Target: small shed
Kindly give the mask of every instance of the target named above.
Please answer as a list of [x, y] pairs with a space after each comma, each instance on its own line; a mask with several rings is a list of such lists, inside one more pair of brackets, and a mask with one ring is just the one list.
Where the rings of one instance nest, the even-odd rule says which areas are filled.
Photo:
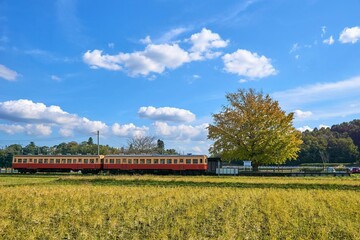
[[222, 167], [222, 163], [221, 158], [208, 158], [208, 167], [207, 171], [211, 173], [216, 173], [216, 168], [220, 168]]

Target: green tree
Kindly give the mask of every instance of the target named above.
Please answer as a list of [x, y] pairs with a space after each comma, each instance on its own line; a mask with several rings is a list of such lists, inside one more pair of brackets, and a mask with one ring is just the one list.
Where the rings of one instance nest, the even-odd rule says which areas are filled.
[[221, 113], [213, 114], [214, 124], [209, 124], [208, 131], [209, 129], [208, 138], [215, 141], [210, 149], [210, 153], [214, 155], [221, 154], [222, 159], [227, 160], [251, 160], [255, 171], [260, 164], [279, 164], [283, 163], [287, 160], [292, 160], [296, 159], [302, 142], [301, 137], [301, 133], [294, 128], [292, 123], [293, 119], [293, 113], [286, 114], [279, 106], [278, 102], [271, 99], [269, 95], [265, 95], [252, 89], [246, 90], [240, 89], [236, 92], [227, 94], [226, 98], [229, 104], [223, 107]]

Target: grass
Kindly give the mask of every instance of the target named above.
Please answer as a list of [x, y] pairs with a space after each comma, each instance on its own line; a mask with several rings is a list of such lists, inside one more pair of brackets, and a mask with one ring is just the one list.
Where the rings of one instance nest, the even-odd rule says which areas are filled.
[[0, 239], [7, 239], [359, 239], [360, 217], [359, 211], [360, 201], [360, 177], [283, 178], [275, 177], [196, 177], [164, 176], [35, 176], [22, 176], [0, 177]]

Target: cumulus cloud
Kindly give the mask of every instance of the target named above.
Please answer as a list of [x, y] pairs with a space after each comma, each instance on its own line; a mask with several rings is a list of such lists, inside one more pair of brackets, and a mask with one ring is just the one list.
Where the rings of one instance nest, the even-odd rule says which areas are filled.
[[51, 135], [51, 127], [60, 127], [60, 134], [64, 133], [64, 136], [70, 136], [72, 131], [87, 132], [92, 132], [98, 130], [106, 132], [108, 127], [103, 123], [99, 121], [92, 121], [86, 118], [77, 116], [76, 114], [70, 114], [64, 111], [58, 106], [47, 106], [42, 103], [35, 103], [30, 100], [22, 99], [12, 101], [0, 102], [0, 119], [7, 120], [19, 123], [26, 123], [31, 125], [20, 125], [25, 128], [22, 130], [30, 134], [38, 132], [44, 135]]
[[324, 39], [323, 42], [323, 43], [328, 45], [332, 45], [334, 42], [333, 36], [331, 35], [328, 39]]
[[141, 107], [138, 112], [139, 116], [143, 118], [147, 118], [149, 119], [163, 121], [184, 122], [190, 122], [195, 120], [195, 115], [191, 112], [188, 110], [176, 108], [168, 107], [155, 108], [155, 107], [150, 106], [148, 107]]
[[28, 124], [24, 125], [14, 124], [0, 124], [0, 131], [12, 135], [16, 134], [23, 133], [30, 135], [37, 135], [48, 136], [52, 133], [51, 126], [43, 124]]
[[133, 123], [121, 125], [117, 123], [114, 123], [112, 127], [112, 133], [117, 136], [126, 137], [141, 137], [146, 135], [149, 129], [149, 128], [144, 126], [140, 127], [135, 126]]
[[0, 65], [0, 78], [2, 78], [9, 81], [15, 81], [16, 79], [19, 75], [16, 71], [12, 70], [1, 64]]
[[188, 41], [193, 45], [190, 49], [191, 54], [190, 55], [193, 60], [211, 59], [217, 57], [222, 54], [220, 53], [222, 52], [213, 52], [212, 49], [225, 48], [228, 44], [229, 40], [223, 40], [217, 33], [213, 33], [212, 31], [205, 28], [203, 28], [201, 32], [192, 35]]
[[155, 131], [156, 134], [166, 139], [173, 140], [185, 140], [200, 141], [204, 141], [207, 139], [207, 135], [208, 131], [207, 130], [208, 124], [203, 124], [195, 126], [182, 124], [175, 126], [171, 126], [164, 122], [163, 122], [158, 121], [153, 124]]
[[247, 50], [239, 49], [235, 52], [230, 54], [225, 54], [222, 58], [225, 66], [224, 70], [230, 73], [238, 74], [239, 76], [243, 76], [251, 79], [262, 78], [277, 74], [277, 72], [271, 64], [271, 60], [264, 56], [260, 56], [256, 53], [253, 53]]
[[346, 27], [341, 33], [339, 39], [340, 42], [343, 43], [351, 43], [353, 44], [357, 42], [360, 38], [360, 27], [358, 26], [357, 26], [350, 28]]
[[294, 113], [295, 113], [295, 117], [301, 119], [310, 118], [308, 117], [312, 116], [312, 112], [311, 111], [307, 111], [295, 110]]
[[[200, 33], [194, 34], [186, 41], [191, 43], [192, 47], [187, 51], [180, 47], [178, 43], [168, 43], [156, 44], [152, 43], [150, 36], [149, 36], [139, 41], [147, 45], [143, 51], [137, 51], [130, 53], [125, 53], [121, 52], [114, 55], [104, 54], [102, 50], [95, 49], [91, 51], [89, 49], [83, 56], [83, 61], [93, 69], [102, 68], [109, 70], [118, 71], [122, 70], [126, 72], [131, 76], [146, 76], [152, 73], [162, 74], [167, 69], [175, 69], [188, 62], [214, 58], [220, 55], [220, 52], [213, 52], [213, 49], [222, 48], [227, 46], [228, 42], [221, 39], [219, 35], [204, 28]], [[173, 36], [182, 33], [183, 29], [178, 29], [170, 34]]]

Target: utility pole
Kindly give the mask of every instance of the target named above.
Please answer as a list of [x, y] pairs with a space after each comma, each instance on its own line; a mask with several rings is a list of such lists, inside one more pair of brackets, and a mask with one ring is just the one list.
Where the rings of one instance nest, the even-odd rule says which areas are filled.
[[97, 132], [97, 155], [101, 155], [99, 153], [99, 129]]

